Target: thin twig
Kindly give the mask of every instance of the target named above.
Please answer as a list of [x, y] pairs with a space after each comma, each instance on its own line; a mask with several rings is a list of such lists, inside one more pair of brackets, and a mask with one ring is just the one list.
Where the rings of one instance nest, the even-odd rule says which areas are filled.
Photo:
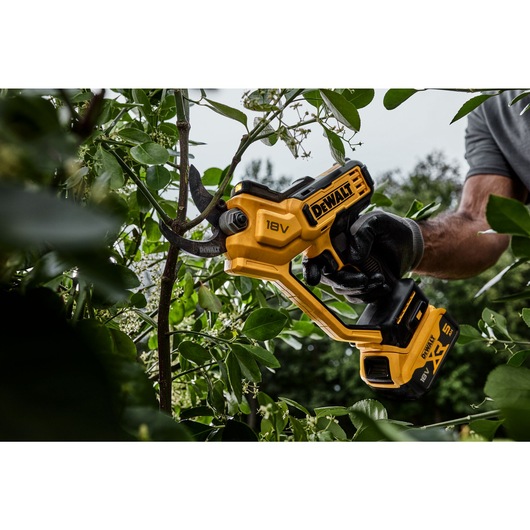
[[499, 409], [473, 415], [468, 415], [464, 417], [456, 419], [428, 425], [420, 427], [419, 428], [423, 430], [444, 427], [448, 427], [465, 424], [478, 419], [486, 419], [499, 417], [501, 413]]

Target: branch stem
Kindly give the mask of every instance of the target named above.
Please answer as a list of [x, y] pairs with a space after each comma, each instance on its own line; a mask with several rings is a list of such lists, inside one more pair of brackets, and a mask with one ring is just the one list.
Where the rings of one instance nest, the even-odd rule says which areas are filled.
[[[170, 415], [172, 410], [172, 377], [171, 354], [171, 340], [169, 320], [169, 315], [171, 304], [173, 287], [176, 280], [179, 251], [178, 247], [170, 243], [165, 266], [161, 279], [161, 285], [158, 318], [158, 355], [159, 373], [158, 377], [160, 397], [160, 410]], [[177, 126], [179, 133], [179, 149], [180, 179], [177, 216], [175, 220], [170, 220], [168, 224], [176, 234], [182, 235], [187, 212], [189, 165], [189, 135], [190, 125], [186, 111], [185, 100], [188, 90], [176, 89], [174, 93], [177, 113]]]
[[443, 427], [448, 427], [465, 424], [478, 419], [486, 419], [499, 417], [500, 413], [500, 410], [493, 410], [473, 415], [468, 415], [464, 417], [456, 419], [428, 425], [419, 428], [423, 430]]

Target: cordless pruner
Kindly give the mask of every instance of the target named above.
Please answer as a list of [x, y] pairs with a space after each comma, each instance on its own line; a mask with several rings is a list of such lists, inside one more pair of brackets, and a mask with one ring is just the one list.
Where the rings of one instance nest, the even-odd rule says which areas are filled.
[[[201, 257], [225, 256], [225, 272], [234, 275], [242, 275], [274, 282], [282, 292], [333, 339], [350, 343], [360, 350], [360, 377], [372, 388], [390, 397], [416, 399], [430, 389], [459, 333], [458, 325], [443, 308], [433, 307], [415, 281], [409, 278], [396, 280], [390, 293], [367, 305], [355, 325], [346, 323], [329, 307], [314, 294], [309, 286], [293, 274], [292, 261], [301, 254], [313, 258], [325, 252], [330, 254], [340, 269], [346, 266], [343, 249], [345, 232], [370, 203], [374, 188], [372, 179], [366, 167], [358, 161], [348, 161], [345, 165], [333, 167], [316, 178], [303, 177], [281, 193], [263, 185], [246, 179], [236, 185], [229, 200], [216, 202], [206, 218], [212, 227], [212, 238], [207, 241], [193, 241], [178, 235], [162, 222], [160, 228], [167, 239], [187, 253]], [[203, 185], [198, 171], [191, 165], [189, 176], [190, 191], [197, 208], [202, 212], [212, 203], [213, 197]]]

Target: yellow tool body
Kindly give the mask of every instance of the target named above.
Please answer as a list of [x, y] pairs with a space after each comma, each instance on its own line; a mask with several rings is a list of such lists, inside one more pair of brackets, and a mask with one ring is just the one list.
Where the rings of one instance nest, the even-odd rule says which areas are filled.
[[230, 274], [248, 276], [274, 282], [284, 294], [326, 332], [333, 339], [354, 344], [361, 352], [361, 378], [370, 386], [397, 397], [416, 398], [429, 389], [442, 363], [458, 335], [458, 326], [447, 314], [445, 309], [437, 309], [430, 305], [414, 280], [399, 280], [391, 296], [379, 303], [369, 304], [356, 325], [347, 325], [301, 281], [292, 273], [291, 262], [303, 252], [307, 257], [316, 257], [325, 251], [330, 252], [340, 269], [345, 266], [334, 244], [333, 228], [339, 216], [347, 214], [349, 226], [368, 205], [373, 191], [373, 183], [365, 167], [354, 160], [341, 167], [334, 167], [319, 177], [301, 182], [282, 194], [248, 181], [236, 185], [231, 198], [226, 203], [229, 212], [241, 212], [247, 219], [245, 229], [235, 231], [226, 238], [225, 271]]
[[[243, 212], [248, 220], [248, 225], [245, 230], [229, 236], [226, 241], [226, 253], [225, 272], [232, 274], [249, 276], [275, 282], [285, 295], [289, 298], [330, 336], [336, 340], [352, 342], [361, 340], [379, 343], [382, 339], [381, 333], [375, 329], [354, 331], [345, 325], [301, 282], [291, 273], [291, 262], [303, 252], [311, 258], [326, 250], [330, 251], [340, 267], [344, 266], [331, 243], [330, 230], [335, 220], [337, 211], [352, 208], [364, 198], [368, 203], [372, 190], [358, 166], [353, 166], [328, 186], [309, 195], [306, 199], [290, 197], [278, 202], [238, 190], [237, 185], [234, 191], [235, 195], [227, 202], [228, 209], [237, 208]], [[308, 221], [308, 209], [314, 221]]]

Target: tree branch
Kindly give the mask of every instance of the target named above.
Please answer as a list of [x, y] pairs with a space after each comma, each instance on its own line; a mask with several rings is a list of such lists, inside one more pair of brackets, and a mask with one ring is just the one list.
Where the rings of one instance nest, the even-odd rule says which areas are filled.
[[[169, 329], [169, 316], [173, 287], [176, 280], [179, 248], [170, 243], [166, 262], [162, 276], [158, 317], [158, 347], [160, 410], [170, 415], [172, 410], [172, 377], [171, 354], [171, 337]], [[186, 217], [188, 196], [189, 158], [189, 134], [190, 126], [185, 107], [184, 97], [187, 91], [178, 89], [174, 92], [177, 111], [177, 127], [179, 132], [180, 172], [180, 180], [177, 217], [168, 224], [176, 234], [182, 235]]]

